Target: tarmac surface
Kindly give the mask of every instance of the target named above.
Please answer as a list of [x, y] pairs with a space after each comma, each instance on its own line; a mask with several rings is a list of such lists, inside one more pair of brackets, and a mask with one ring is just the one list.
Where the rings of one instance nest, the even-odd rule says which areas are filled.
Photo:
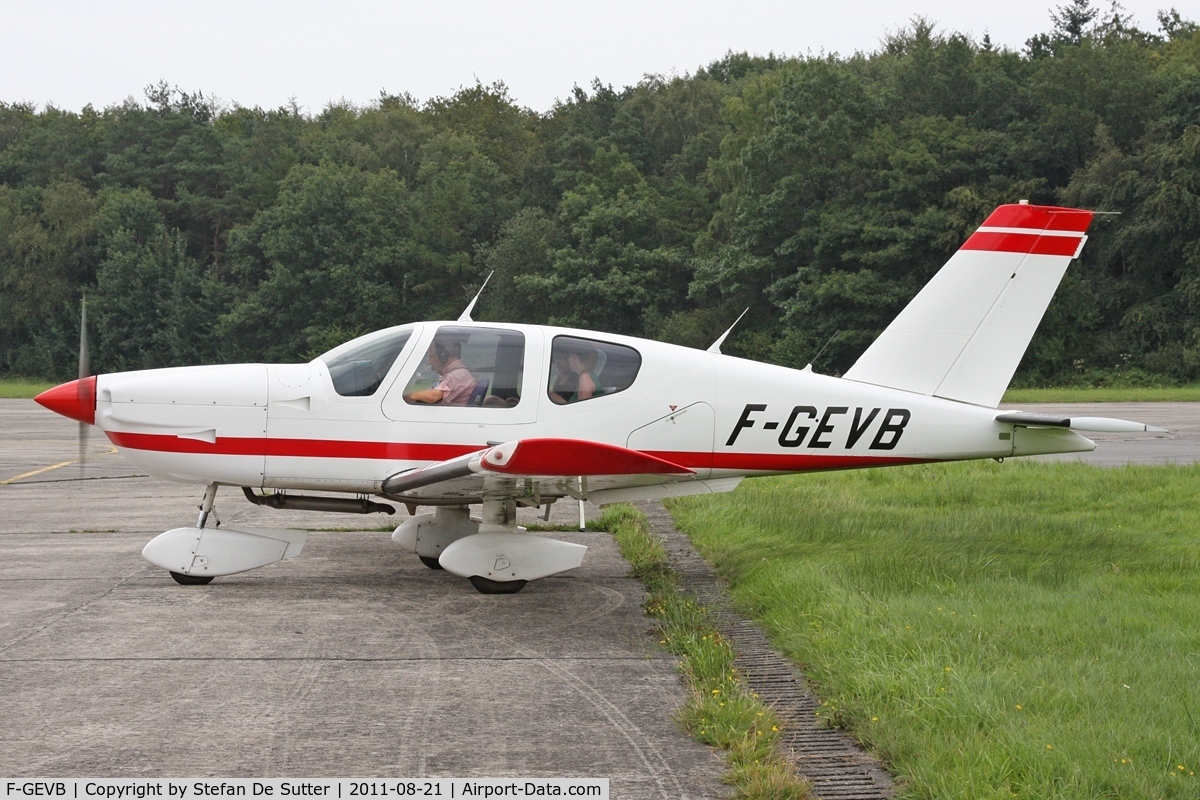
[[1091, 452], [1033, 457], [1037, 460], [1076, 461], [1097, 466], [1173, 464], [1188, 464], [1200, 461], [1200, 403], [1187, 402], [1121, 403], [1018, 404], [1003, 404], [1001, 408], [1044, 414], [1105, 417], [1136, 421], [1167, 429], [1167, 433], [1118, 434], [1087, 432], [1080, 434], [1096, 442], [1097, 448]]
[[[605, 532], [562, 532], [553, 535], [590, 546], [581, 569], [532, 583], [516, 596], [481, 596], [464, 579], [430, 569], [391, 542], [387, 531], [316, 531], [299, 558], [200, 586], [181, 587], [139, 555], [146, 541], [166, 529], [195, 523], [198, 487], [142, 478], [93, 430], [86, 470], [71, 463], [0, 487], [0, 775], [27, 777], [608, 777], [613, 798], [726, 797], [720, 757], [680, 731], [672, 716], [685, 697], [674, 658], [657, 647], [641, 608], [644, 593]], [[77, 458], [77, 425], [24, 400], [0, 400], [0, 481]], [[237, 492], [220, 493], [216, 505], [225, 526], [360, 528], [397, 524], [406, 517], [278, 511], [250, 505]], [[578, 504], [560, 501], [551, 522], [578, 523]]]
[[[168, 528], [194, 524], [200, 487], [158, 481], [138, 474], [93, 430], [86, 469], [78, 465], [77, 425], [24, 400], [0, 401], [0, 774], [24, 777], [609, 777], [614, 798], [724, 797], [723, 765], [713, 751], [685, 736], [672, 720], [685, 695], [672, 658], [657, 648], [641, 609], [643, 593], [607, 533], [553, 533], [591, 548], [581, 569], [532, 583], [516, 596], [480, 596], [465, 580], [430, 570], [391, 542], [386, 531], [405, 518], [279, 511], [253, 506], [229, 489], [218, 496], [217, 509], [226, 526], [351, 528], [313, 532], [300, 558], [196, 587], [181, 587], [139, 555], [146, 541]], [[1020, 407], [1026, 410], [1132, 419], [1169, 428], [1169, 434], [1095, 434], [1097, 452], [1065, 457], [1099, 465], [1195, 462], [1200, 459], [1200, 406], [1197, 402]], [[577, 523], [577, 505], [556, 503], [551, 522]]]

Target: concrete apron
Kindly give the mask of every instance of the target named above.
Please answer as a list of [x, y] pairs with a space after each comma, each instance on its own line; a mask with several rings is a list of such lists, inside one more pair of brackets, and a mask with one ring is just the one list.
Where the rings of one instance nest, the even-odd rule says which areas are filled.
[[[680, 731], [672, 718], [684, 697], [674, 658], [658, 649], [640, 606], [644, 595], [608, 534], [568, 532], [553, 535], [590, 547], [581, 569], [532, 583], [516, 596], [481, 596], [466, 580], [428, 569], [390, 541], [388, 532], [313, 532], [300, 558], [199, 586], [180, 586], [139, 556], [142, 545], [162, 530], [195, 522], [198, 488], [149, 480], [132, 469], [93, 432], [87, 469], [71, 464], [0, 487], [0, 720], [0, 774], [55, 777], [370, 777], [609, 777], [613, 798], [726, 797], [721, 759]], [[77, 457], [76, 425], [24, 401], [0, 401], [0, 480]], [[269, 527], [364, 527], [399, 523], [405, 512], [390, 517], [276, 511], [250, 505], [234, 491], [223, 491], [216, 504], [224, 524]], [[577, 522], [575, 502], [562, 502], [551, 521]]]

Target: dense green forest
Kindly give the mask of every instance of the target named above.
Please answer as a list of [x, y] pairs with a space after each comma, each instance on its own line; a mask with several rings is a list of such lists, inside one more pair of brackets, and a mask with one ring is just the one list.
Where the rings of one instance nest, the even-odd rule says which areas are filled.
[[636, 86], [577, 88], [545, 114], [518, 107], [502, 85], [475, 85], [425, 103], [386, 93], [367, 107], [334, 103], [318, 114], [223, 105], [163, 84], [146, 89], [145, 101], [77, 112], [0, 103], [0, 374], [69, 377], [75, 368], [80, 297], [88, 296], [93, 369], [104, 371], [207, 362], [306, 359], [356, 334], [413, 320], [456, 318], [487, 272], [496, 270], [475, 318], [573, 325], [706, 347], [746, 306], [751, 308], [724, 351], [794, 366], [816, 359], [817, 371], [843, 371], [997, 204], [1021, 199], [1121, 213], [1097, 218], [1082, 257], [1070, 270], [1017, 376], [1024, 385], [1141, 380], [1168, 382], [1200, 380], [1200, 28], [1172, 11], [1161, 14], [1156, 32], [1141, 31], [1115, 7], [1106, 14], [1077, 0], [1051, 11], [1048, 30], [1014, 52], [915, 20], [866, 54], [796, 58], [731, 54], [686, 76], [648, 76]]

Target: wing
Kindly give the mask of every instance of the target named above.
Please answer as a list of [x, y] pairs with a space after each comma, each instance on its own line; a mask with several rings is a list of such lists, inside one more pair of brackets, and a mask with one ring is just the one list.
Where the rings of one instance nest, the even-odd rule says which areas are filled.
[[670, 484], [697, 484], [700, 492], [714, 491], [706, 482], [699, 481], [693, 470], [635, 450], [588, 440], [549, 438], [532, 438], [509, 442], [391, 476], [382, 483], [382, 494], [408, 502], [444, 501], [477, 502], [484, 498], [513, 497], [541, 505], [541, 498], [576, 497], [600, 498], [605, 502], [631, 498], [609, 494], [614, 491]]

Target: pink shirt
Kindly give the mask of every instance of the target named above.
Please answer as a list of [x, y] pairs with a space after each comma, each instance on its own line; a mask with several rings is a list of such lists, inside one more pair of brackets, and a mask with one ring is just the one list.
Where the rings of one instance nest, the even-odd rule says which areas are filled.
[[438, 382], [433, 388], [441, 390], [443, 394], [439, 404], [458, 406], [466, 406], [477, 384], [477, 381], [460, 359], [455, 359], [445, 365], [445, 371]]

